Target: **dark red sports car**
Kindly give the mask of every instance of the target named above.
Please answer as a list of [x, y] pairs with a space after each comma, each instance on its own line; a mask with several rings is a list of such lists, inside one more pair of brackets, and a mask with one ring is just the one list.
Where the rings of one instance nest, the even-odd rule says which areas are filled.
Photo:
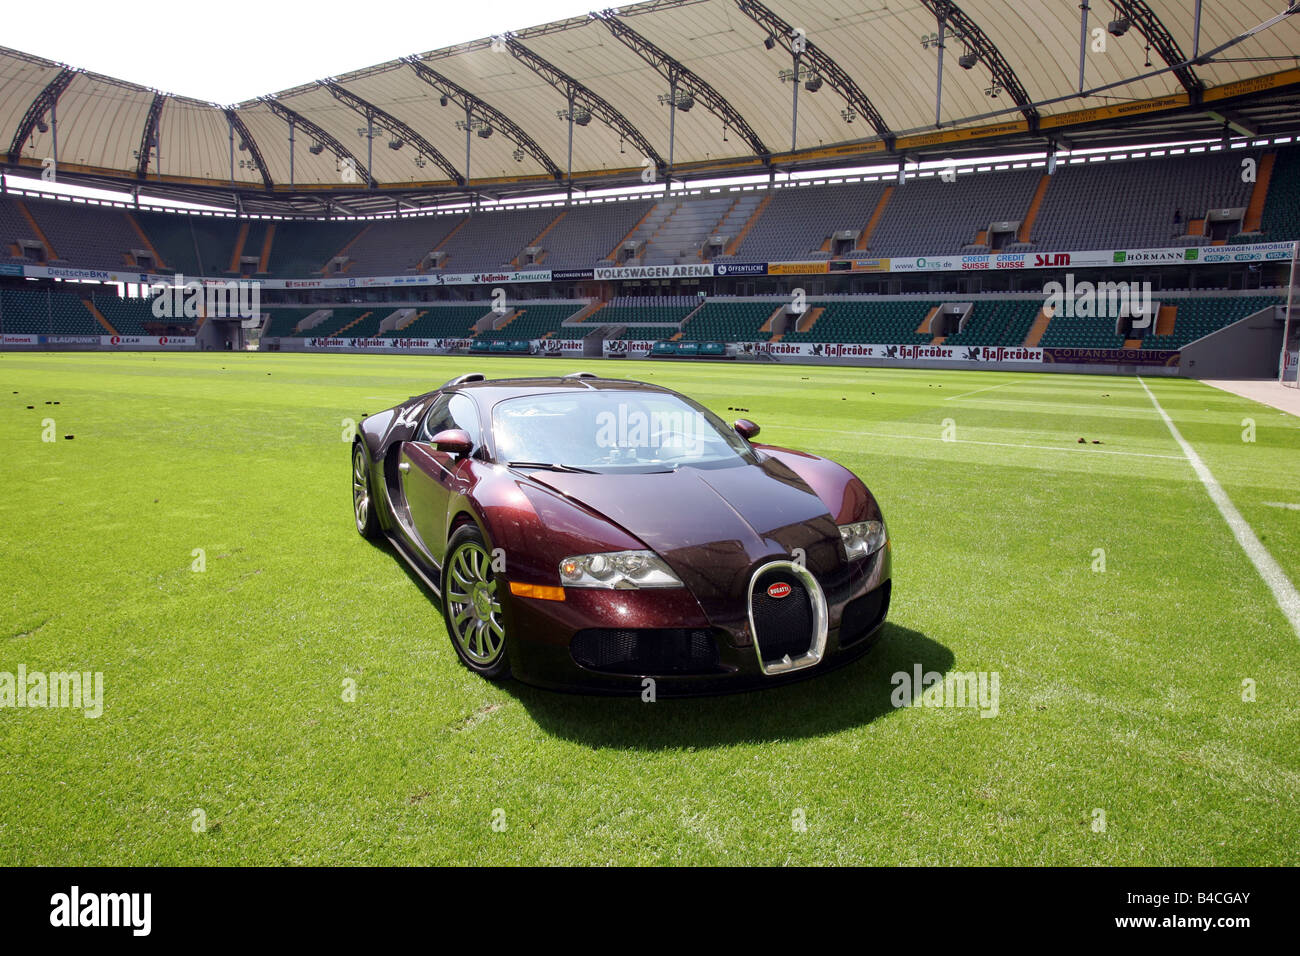
[[742, 419], [732, 427], [698, 404], [671, 390], [638, 382], [601, 379], [586, 373], [566, 377], [494, 380], [472, 373], [363, 421], [352, 449], [354, 510], [357, 529], [366, 538], [385, 537], [441, 600], [454, 650], [468, 668], [491, 679], [512, 675], [527, 683], [568, 690], [640, 693], [645, 677], [655, 678], [657, 693], [704, 693], [772, 683], [820, 672], [855, 658], [871, 646], [887, 613], [890, 595], [890, 547], [880, 507], [860, 478], [826, 458], [753, 442], [759, 426]]

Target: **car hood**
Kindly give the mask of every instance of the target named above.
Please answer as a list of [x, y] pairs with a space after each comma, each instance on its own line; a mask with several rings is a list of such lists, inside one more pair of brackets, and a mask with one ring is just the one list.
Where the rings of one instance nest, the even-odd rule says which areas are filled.
[[841, 565], [839, 534], [828, 508], [805, 481], [779, 460], [767, 457], [756, 464], [717, 469], [702, 469], [685, 466], [666, 473], [619, 475], [534, 471], [529, 476], [611, 521], [663, 556], [708, 612], [716, 602], [732, 601], [745, 593], [753, 566], [763, 559], [783, 558], [801, 549], [810, 571], [831, 574]]

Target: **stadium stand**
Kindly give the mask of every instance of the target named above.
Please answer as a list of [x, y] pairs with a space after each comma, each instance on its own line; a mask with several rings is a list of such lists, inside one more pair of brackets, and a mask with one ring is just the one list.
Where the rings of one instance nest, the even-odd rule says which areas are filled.
[[1014, 170], [988, 174], [962, 174], [950, 183], [936, 176], [912, 180], [894, 190], [868, 243], [868, 252], [874, 256], [912, 256], [956, 252], [967, 246], [976, 247], [970, 251], [985, 251], [990, 247], [987, 232], [992, 223], [1008, 221], [1018, 223], [1025, 214], [1042, 173], [1038, 170]]
[[1125, 337], [1116, 332], [1116, 319], [1110, 318], [1084, 317], [1057, 315], [1050, 320], [1039, 344], [1043, 347], [1091, 348], [1117, 349], [1124, 347]]
[[48, 334], [65, 335], [102, 335], [108, 332], [94, 317], [79, 297], [73, 294], [45, 289], [2, 289], [0, 293], [0, 331], [7, 334], [30, 335]]
[[1278, 151], [1272, 172], [1261, 222], [1261, 236], [1242, 237], [1241, 241], [1292, 241], [1300, 238], [1300, 146], [1292, 146]]
[[[280, 308], [268, 310], [269, 319], [263, 328], [262, 333], [263, 337], [271, 338], [292, 336], [300, 323], [319, 310], [315, 306], [305, 308]], [[318, 330], [309, 330], [308, 334], [315, 335], [323, 334]]]
[[269, 274], [278, 277], [308, 276], [321, 273], [332, 258], [363, 230], [364, 224], [353, 222], [278, 222], [267, 265]]
[[723, 300], [708, 300], [684, 325], [681, 332], [681, 339], [693, 341], [716, 341], [720, 342], [765, 341], [771, 338], [772, 333], [760, 329], [779, 307], [779, 303], [771, 301], [745, 302]]
[[887, 187], [884, 183], [875, 182], [824, 186], [789, 187], [775, 191], [769, 203], [749, 230], [731, 258], [743, 261], [779, 261], [783, 259], [828, 258], [831, 252], [823, 250], [834, 232], [846, 230], [860, 233], [867, 228]]
[[1042, 300], [1032, 299], [1028, 300], [977, 301], [964, 327], [958, 332], [946, 337], [945, 344], [975, 346], [1006, 346], [1023, 344], [1042, 306]]
[[120, 335], [145, 335], [152, 334], [146, 324], [156, 329], [160, 324], [168, 326], [196, 326], [195, 320], [182, 318], [161, 320], [153, 314], [151, 300], [147, 298], [124, 298], [111, 293], [101, 293], [91, 296], [91, 302]]
[[384, 337], [469, 338], [473, 333], [475, 324], [491, 311], [490, 303], [485, 302], [471, 305], [421, 307], [415, 320], [408, 326], [386, 332]]
[[661, 296], [657, 297], [617, 297], [607, 306], [596, 313], [589, 321], [594, 325], [646, 325], [660, 323], [680, 324], [687, 316], [701, 305], [701, 299], [693, 296]]
[[1241, 161], [1247, 155], [1259, 160], [1259, 150], [1207, 153], [1150, 160], [1110, 161], [1058, 167], [1051, 180], [1030, 238], [1034, 248], [1048, 250], [1114, 249], [1209, 244], [1209, 238], [1188, 233], [1211, 209], [1245, 208], [1250, 200], [1251, 184], [1243, 181]]
[[82, 267], [118, 270], [135, 265], [130, 256], [131, 250], [143, 248], [144, 242], [130, 226], [125, 211], [111, 207], [61, 201], [27, 199], [24, 204], [53, 249], [56, 260]]
[[496, 212], [482, 212], [471, 215], [444, 242], [439, 251], [447, 253], [442, 268], [452, 272], [512, 270], [512, 260], [560, 215], [562, 209], [550, 207]]
[[39, 241], [25, 216], [20, 211], [17, 201], [5, 195], [0, 194], [0, 261], [17, 262], [31, 261], [24, 256], [19, 241]]
[[546, 235], [541, 243], [544, 255], [537, 265], [549, 269], [572, 269], [589, 268], [609, 259], [616, 246], [646, 214], [655, 203], [649, 201], [637, 200], [575, 206], [571, 207], [564, 216]]
[[[58, 262], [85, 268], [131, 268], [131, 251], [151, 248], [163, 270], [218, 277], [240, 272], [278, 277], [308, 277], [335, 270], [351, 275], [402, 274], [422, 270], [431, 251], [445, 254], [438, 267], [454, 273], [528, 268], [577, 269], [609, 262], [625, 238], [642, 244], [632, 264], [659, 265], [702, 260], [710, 237], [723, 238], [726, 250], [717, 261], [817, 260], [840, 256], [916, 256], [1000, 248], [1004, 251], [1100, 249], [1209, 244], [1203, 221], [1210, 210], [1247, 209], [1254, 187], [1242, 178], [1241, 159], [1262, 157], [1259, 149], [1062, 165], [1048, 178], [1026, 243], [1010, 233], [988, 235], [991, 223], [1025, 223], [1044, 172], [1035, 168], [961, 174], [951, 183], [934, 176], [910, 179], [901, 187], [883, 181], [731, 191], [663, 200], [634, 200], [369, 221], [253, 220], [149, 210], [132, 211], [87, 203], [0, 196], [0, 258], [22, 260], [18, 242], [44, 239]], [[1267, 188], [1259, 232], [1230, 238], [1233, 242], [1300, 238], [1300, 146], [1279, 149]], [[523, 251], [538, 246], [537, 260], [529, 264]]]
[[583, 306], [578, 303], [568, 303], [560, 305], [548, 305], [528, 304], [520, 306], [517, 314], [510, 318], [500, 327], [478, 333], [474, 338], [490, 342], [505, 341], [533, 340], [546, 337], [559, 329], [563, 321], [578, 312]]
[[789, 331], [781, 338], [784, 342], [856, 342], [890, 344], [928, 344], [932, 338], [929, 334], [916, 333], [916, 329], [938, 303], [933, 301], [857, 300], [809, 301], [809, 307], [824, 309], [811, 329], [804, 331]]
[[1169, 302], [1178, 308], [1172, 333], [1165, 335], [1149, 334], [1143, 339], [1142, 349], [1179, 349], [1194, 341], [1273, 305], [1283, 304], [1284, 300], [1276, 296], [1251, 296], [1247, 297], [1212, 297], [1176, 299]]
[[365, 227], [346, 248], [335, 249], [332, 255], [346, 256], [345, 272], [351, 275], [399, 275], [416, 271], [429, 253], [433, 252], [449, 233], [465, 220], [465, 216], [443, 215], [410, 218], [375, 222]]
[[652, 208], [628, 239], [632, 242], [645, 242], [638, 255], [632, 261], [645, 265], [663, 265], [702, 261], [708, 258], [706, 246], [712, 236], [726, 237], [740, 230], [762, 201], [762, 196], [752, 193], [691, 199], [684, 198], [661, 201]]

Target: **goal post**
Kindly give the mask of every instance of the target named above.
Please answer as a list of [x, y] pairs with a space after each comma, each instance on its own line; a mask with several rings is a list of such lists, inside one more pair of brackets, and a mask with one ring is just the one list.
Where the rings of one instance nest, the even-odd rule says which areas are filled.
[[1296, 304], [1297, 265], [1300, 260], [1300, 241], [1293, 242], [1284, 320], [1284, 330], [1281, 353], [1279, 357], [1279, 380], [1285, 387], [1300, 388], [1300, 345], [1292, 343], [1291, 336], [1293, 315]]

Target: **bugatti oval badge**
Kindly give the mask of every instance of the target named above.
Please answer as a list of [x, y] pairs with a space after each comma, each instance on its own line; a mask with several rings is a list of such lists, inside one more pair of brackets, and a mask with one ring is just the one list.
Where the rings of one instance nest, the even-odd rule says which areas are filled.
[[770, 585], [766, 590], [768, 596], [775, 599], [781, 599], [786, 597], [791, 593], [792, 589], [790, 584], [782, 582], [778, 582]]

